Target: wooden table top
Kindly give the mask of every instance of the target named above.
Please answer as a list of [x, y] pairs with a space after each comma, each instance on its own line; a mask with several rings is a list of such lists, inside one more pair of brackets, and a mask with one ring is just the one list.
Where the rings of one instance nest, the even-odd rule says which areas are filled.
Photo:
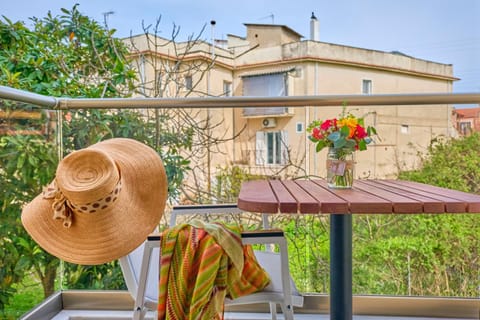
[[245, 211], [265, 213], [356, 213], [376, 213], [381, 214], [396, 213], [400, 214], [415, 213], [480, 213], [480, 195], [472, 194], [409, 181], [395, 180], [355, 180], [353, 189], [329, 189], [325, 180], [260, 180], [243, 182], [238, 199], [238, 207]]

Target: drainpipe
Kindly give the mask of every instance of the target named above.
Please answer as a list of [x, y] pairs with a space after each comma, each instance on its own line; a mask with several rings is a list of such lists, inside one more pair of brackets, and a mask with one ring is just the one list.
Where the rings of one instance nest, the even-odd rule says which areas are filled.
[[[453, 125], [451, 115], [452, 117], [452, 112], [453, 108], [449, 104], [446, 105], [447, 117], [447, 137], [449, 138], [454, 136], [454, 130], [452, 130]], [[447, 92], [451, 92], [450, 93], [453, 91], [451, 83], [447, 83]]]
[[[314, 95], [318, 95], [318, 75], [319, 71], [318, 62], [315, 62], [314, 69], [314, 79], [313, 83], [314, 87], [314, 91], [313, 93]], [[318, 170], [317, 161], [318, 154], [314, 152], [313, 155], [313, 174], [315, 175], [319, 175]], [[318, 107], [314, 106], [313, 109], [313, 116], [314, 120], [318, 118]], [[311, 147], [308, 139], [306, 136], [309, 149]]]
[[141, 89], [143, 94], [146, 95], [146, 76], [145, 63], [146, 65], [145, 59], [145, 55], [142, 54], [140, 57], [140, 66], [139, 71], [140, 71]]
[[[316, 41], [320, 41], [319, 30], [319, 22], [313, 11], [312, 13], [310, 23], [310, 36], [311, 40]], [[314, 79], [313, 83], [314, 87], [313, 92], [314, 95], [318, 95], [318, 79], [319, 69], [318, 62], [315, 62], [314, 67]], [[318, 176], [318, 172], [317, 159], [318, 155], [314, 151], [313, 156], [313, 174]], [[313, 118], [316, 119], [318, 118], [318, 107], [313, 107]], [[310, 144], [306, 135], [308, 147], [308, 154], [310, 159]], [[311, 123], [309, 118], [307, 124]]]
[[[211, 95], [211, 71], [213, 68], [215, 56], [214, 35], [214, 29], [216, 22], [215, 20], [211, 20], [210, 25], [211, 23], [211, 65], [209, 68], [207, 76], [207, 96], [210, 97]], [[207, 190], [210, 195], [211, 193], [211, 157], [210, 142], [208, 142], [207, 147]], [[206, 127], [209, 132], [208, 134], [210, 138], [211, 132], [209, 128], [210, 120], [211, 115], [210, 108], [207, 108], [207, 120]]]

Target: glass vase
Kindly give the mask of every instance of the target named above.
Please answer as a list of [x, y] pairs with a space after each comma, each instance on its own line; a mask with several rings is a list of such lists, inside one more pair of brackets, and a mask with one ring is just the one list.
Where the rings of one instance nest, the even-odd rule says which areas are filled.
[[327, 156], [326, 164], [327, 170], [327, 183], [329, 188], [338, 189], [347, 189], [352, 188], [353, 183], [354, 171], [354, 165], [353, 152], [344, 152], [344, 151], [332, 148], [329, 148]]

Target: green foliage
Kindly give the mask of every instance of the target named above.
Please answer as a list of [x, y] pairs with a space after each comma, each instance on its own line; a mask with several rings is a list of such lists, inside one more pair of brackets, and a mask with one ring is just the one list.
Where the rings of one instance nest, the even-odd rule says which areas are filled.
[[429, 148], [429, 155], [423, 159], [422, 169], [413, 171], [401, 172], [398, 178], [421, 182], [468, 192], [480, 193], [480, 133], [475, 133], [470, 136], [444, 141], [438, 139], [433, 141]]
[[16, 291], [13, 285], [20, 280], [23, 276], [23, 271], [16, 268], [16, 266], [20, 259], [20, 256], [12, 240], [7, 237], [3, 236], [0, 239], [0, 246], [3, 248], [0, 252], [0, 288], [1, 292], [0, 297], [0, 315], [2, 315], [2, 311], [8, 303], [9, 300], [13, 295]]
[[5, 309], [3, 313], [0, 310], [0, 315], [1, 319], [11, 320], [18, 319], [32, 308], [32, 306], [39, 304], [43, 299], [43, 291], [41, 285], [39, 285], [38, 280], [33, 274], [26, 274], [22, 281], [14, 286], [17, 292], [12, 298], [10, 303]]
[[329, 292], [329, 232], [328, 215], [294, 215], [288, 216], [283, 215], [272, 218], [271, 226], [283, 229], [288, 240], [288, 248], [291, 273], [300, 292]]
[[471, 297], [476, 295], [476, 280], [478, 276], [478, 236], [480, 229], [478, 218], [473, 215], [464, 214], [454, 215], [400, 215], [396, 216], [376, 215], [356, 215], [354, 221], [354, 288], [357, 293], [379, 293], [397, 295], [423, 295]]
[[50, 13], [44, 18], [32, 18], [33, 26], [31, 30], [22, 22], [13, 22], [4, 16], [0, 24], [0, 83], [8, 86], [53, 96], [88, 97], [113, 97], [130, 94], [134, 87], [135, 72], [129, 66], [125, 58], [128, 52], [121, 41], [112, 37], [114, 31], [107, 30], [97, 22], [81, 14], [76, 5], [70, 10], [62, 9], [62, 15], [54, 16]]
[[13, 285], [22, 279], [25, 272], [35, 265], [36, 271], [43, 275], [42, 268], [49, 266], [55, 269], [58, 264], [58, 260], [44, 253], [31, 239], [22, 227], [20, 220], [20, 214], [22, 205], [41, 192], [42, 186], [47, 184], [52, 179], [57, 161], [56, 152], [56, 147], [39, 136], [19, 136], [0, 136], [0, 184], [2, 192], [0, 196], [1, 211], [0, 236], [0, 244], [7, 250], [2, 250], [0, 262], [2, 266], [1, 271], [7, 274], [1, 278], [0, 310], [2, 309], [14, 291]]
[[255, 180], [261, 179], [265, 177], [259, 175], [255, 175], [248, 173], [248, 171], [237, 166], [220, 168], [218, 169], [216, 176], [216, 198], [219, 203], [235, 203], [237, 200], [241, 185], [244, 181]]
[[[479, 217], [469, 214], [441, 215], [371, 215], [354, 215], [353, 220], [353, 293], [358, 294], [476, 297], [478, 292], [479, 261], [478, 238], [480, 231]], [[305, 292], [319, 292], [328, 293], [330, 289], [329, 259], [329, 215], [271, 215], [270, 226], [284, 229], [288, 242], [289, 260], [291, 273], [299, 290]]]
[[123, 275], [119, 266], [118, 261], [113, 261], [102, 265], [91, 266], [75, 265], [77, 264], [64, 263], [65, 271], [63, 275], [64, 277], [64, 287], [70, 289], [100, 289], [104, 290], [109, 289], [126, 289], [126, 284], [125, 286]]
[[[355, 216], [354, 225], [354, 282], [356, 293], [382, 293], [402, 295], [425, 295], [473, 297], [477, 295], [478, 273], [479, 267], [478, 234], [480, 234], [480, 222], [478, 216], [470, 214], [426, 215], [367, 216]], [[480, 135], [474, 134], [458, 139], [432, 141], [428, 154], [423, 160], [422, 167], [418, 170], [400, 173], [399, 178], [470, 192], [480, 193]]]

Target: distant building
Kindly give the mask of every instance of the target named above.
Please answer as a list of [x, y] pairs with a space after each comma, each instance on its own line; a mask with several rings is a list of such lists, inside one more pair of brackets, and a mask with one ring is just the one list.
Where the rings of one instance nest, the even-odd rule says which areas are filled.
[[[207, 77], [200, 78], [194, 74], [186, 74], [182, 90], [170, 90], [171, 96], [178, 96], [188, 91], [189, 95], [234, 96], [292, 96], [350, 94], [447, 93], [451, 93], [454, 80], [452, 65], [417, 59], [398, 52], [386, 52], [323, 42], [319, 41], [318, 22], [313, 16], [311, 20], [311, 39], [302, 40], [303, 36], [285, 25], [255, 24], [246, 24], [246, 37], [231, 35], [216, 48], [203, 41], [181, 59], [193, 62], [205, 61], [214, 64]], [[250, 108], [246, 107], [242, 109], [217, 109], [210, 111], [213, 116], [223, 120], [222, 124], [211, 134], [234, 136], [245, 128], [235, 140], [227, 142], [221, 147], [223, 154], [209, 162], [211, 166], [237, 165], [246, 168], [252, 173], [276, 175], [285, 164], [294, 164], [288, 169], [282, 171], [282, 175], [308, 175], [325, 176], [325, 160], [326, 152], [316, 153], [313, 145], [307, 138], [306, 128], [312, 120], [329, 118], [339, 115], [341, 107], [298, 107]], [[410, 169], [418, 166], [418, 152], [424, 152], [432, 139], [440, 135], [451, 136], [453, 132], [451, 105], [423, 105], [419, 106], [351, 107], [357, 115], [367, 114], [366, 123], [376, 127], [381, 139], [367, 150], [356, 154], [357, 167], [356, 174], [360, 177], [378, 178], [395, 177], [399, 169]], [[179, 59], [171, 54], [186, 47], [186, 43], [177, 43], [175, 47], [165, 39], [157, 38], [158, 44], [153, 50], [146, 45], [148, 39], [144, 34], [133, 38], [137, 50], [133, 53], [138, 65], [141, 81], [148, 83], [155, 79], [165, 79], [168, 69], [155, 69], [153, 61], [169, 61], [169, 68]], [[198, 81], [199, 85], [195, 93], [187, 90], [191, 84]]]
[[475, 108], [455, 109], [453, 111], [453, 119], [455, 127], [459, 134], [465, 136], [470, 134], [473, 132], [480, 132], [480, 107]]

